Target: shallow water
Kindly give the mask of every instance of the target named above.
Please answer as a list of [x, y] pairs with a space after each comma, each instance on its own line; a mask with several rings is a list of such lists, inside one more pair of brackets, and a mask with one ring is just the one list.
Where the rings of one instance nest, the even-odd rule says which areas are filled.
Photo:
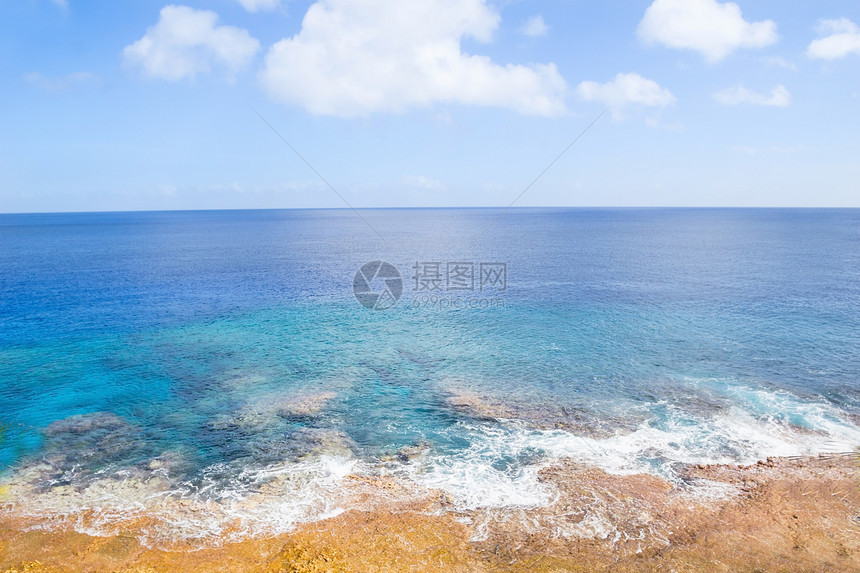
[[[338, 480], [349, 473], [392, 473], [449, 493], [461, 508], [544, 504], [551, 494], [537, 480], [538, 469], [556, 458], [573, 457], [616, 473], [652, 472], [673, 480], [682, 464], [750, 462], [770, 455], [798, 455], [854, 450], [860, 442], [860, 210], [517, 209], [513, 210], [456, 209], [362, 211], [384, 241], [350, 211], [261, 211], [37, 215], [0, 215], [0, 421], [10, 424], [0, 450], [0, 465], [18, 508], [42, 515], [160, 503], [170, 497], [217, 503], [227, 516], [274, 529], [339, 511]], [[353, 298], [354, 275], [364, 262], [390, 261], [403, 275], [403, 295], [392, 309], [370, 311]], [[471, 291], [444, 289], [447, 263], [506, 263], [507, 288], [489, 284]], [[414, 291], [415, 262], [442, 262], [442, 293]], [[176, 526], [173, 534], [201, 536], [222, 526], [216, 510], [192, 528]], [[115, 479], [150, 484], [134, 493]]]

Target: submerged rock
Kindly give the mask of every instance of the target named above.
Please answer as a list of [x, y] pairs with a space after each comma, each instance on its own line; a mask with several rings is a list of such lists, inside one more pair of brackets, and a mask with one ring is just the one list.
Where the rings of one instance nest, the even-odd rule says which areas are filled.
[[216, 430], [231, 429], [258, 430], [270, 429], [281, 424], [284, 418], [310, 418], [320, 414], [331, 400], [337, 397], [337, 393], [332, 391], [321, 391], [312, 393], [290, 394], [281, 393], [265, 396], [247, 404], [233, 415], [224, 416], [210, 422], [209, 426]]
[[337, 397], [337, 393], [329, 391], [318, 392], [299, 395], [273, 404], [273, 406], [278, 413], [293, 416], [312, 416], [318, 414], [324, 409], [328, 402]]
[[163, 472], [173, 477], [180, 477], [185, 475], [193, 469], [193, 465], [186, 456], [181, 451], [172, 450], [164, 452], [158, 456], [149, 460], [145, 465], [146, 469], [155, 472]]
[[539, 429], [559, 429], [594, 438], [604, 438], [632, 432], [645, 419], [640, 416], [631, 415], [624, 418], [591, 412], [580, 407], [537, 402], [528, 402], [513, 400], [502, 401], [497, 398], [470, 390], [454, 388], [444, 390], [444, 402], [448, 407], [461, 414], [480, 420], [519, 420]]
[[460, 412], [465, 413], [472, 417], [479, 419], [508, 419], [516, 417], [514, 409], [487, 396], [483, 396], [475, 392], [467, 390], [449, 390], [445, 401], [448, 406]]
[[58, 436], [64, 434], [84, 434], [100, 430], [112, 431], [121, 430], [127, 431], [132, 429], [133, 427], [121, 417], [109, 412], [98, 412], [71, 416], [51, 423], [45, 430], [45, 434], [49, 436]]
[[293, 433], [290, 438], [297, 449], [301, 452], [300, 458], [309, 456], [324, 455], [347, 457], [352, 457], [356, 446], [353, 440], [344, 432], [333, 430], [303, 428]]
[[77, 415], [53, 422], [44, 431], [47, 440], [44, 458], [58, 473], [85, 466], [79, 469], [96, 469], [99, 465], [122, 459], [141, 445], [139, 429], [117, 415], [106, 412], [98, 412], [89, 414]]
[[86, 487], [100, 476], [106, 475], [105, 470], [109, 468], [124, 468], [127, 474], [135, 469], [128, 462], [142, 445], [139, 429], [117, 415], [106, 412], [77, 415], [53, 422], [42, 431], [47, 441], [39, 457], [29, 458], [17, 467], [9, 483], [13, 492], [28, 490], [43, 492], [59, 487], [69, 487], [77, 491]]
[[381, 461], [386, 462], [398, 462], [406, 463], [427, 454], [430, 450], [432, 446], [429, 442], [421, 442], [419, 443], [402, 447], [395, 453], [381, 456]]

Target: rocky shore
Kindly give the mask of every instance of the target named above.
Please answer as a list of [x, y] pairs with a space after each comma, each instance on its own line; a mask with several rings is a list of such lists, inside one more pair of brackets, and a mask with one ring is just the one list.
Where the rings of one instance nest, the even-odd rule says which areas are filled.
[[555, 494], [546, 507], [458, 511], [441, 491], [417, 492], [412, 485], [394, 477], [346, 476], [352, 509], [328, 519], [297, 526], [292, 532], [274, 537], [252, 537], [218, 546], [196, 546], [191, 542], [156, 548], [140, 542], [153, 520], [139, 516], [122, 524], [114, 536], [88, 536], [71, 522], [48, 523], [6, 507], [0, 516], [0, 572], [181, 572], [474, 571], [860, 571], [860, 462], [854, 454], [802, 459], [769, 459], [750, 466], [713, 465], [681, 468], [682, 482], [672, 483], [648, 474], [617, 476], [567, 460], [542, 470], [539, 477]]

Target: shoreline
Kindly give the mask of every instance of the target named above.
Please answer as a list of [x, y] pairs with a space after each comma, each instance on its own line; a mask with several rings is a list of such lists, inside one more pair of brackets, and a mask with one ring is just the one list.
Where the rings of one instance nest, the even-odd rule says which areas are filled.
[[73, 531], [69, 525], [41, 531], [45, 524], [6, 512], [0, 515], [0, 573], [35, 572], [70, 573], [88, 571], [145, 572], [179, 571], [207, 573], [211, 571], [285, 572], [338, 571], [582, 571], [720, 570], [733, 571], [837, 571], [860, 570], [860, 459], [854, 454], [809, 458], [773, 458], [748, 466], [725, 465], [687, 466], [681, 472], [681, 486], [649, 474], [615, 475], [565, 459], [540, 471], [539, 480], [554, 491], [554, 499], [545, 507], [458, 511], [441, 492], [428, 490], [418, 495], [397, 478], [348, 476], [352, 502], [345, 512], [319, 521], [297, 525], [291, 532], [271, 537], [252, 537], [214, 547], [147, 548], [141, 543], [142, 533], [154, 525], [145, 517], [124, 524], [113, 536], [97, 537]]

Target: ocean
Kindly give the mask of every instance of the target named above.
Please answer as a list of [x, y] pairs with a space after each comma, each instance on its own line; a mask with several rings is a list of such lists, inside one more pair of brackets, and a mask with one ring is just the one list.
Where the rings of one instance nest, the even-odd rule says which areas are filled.
[[[208, 539], [230, 535], [272, 534], [346, 510], [341, 484], [350, 475], [391, 475], [447, 493], [456, 509], [527, 507], [546, 503], [552, 494], [538, 478], [540, 468], [566, 457], [618, 474], [648, 472], [681, 484], [685, 465], [715, 463], [747, 464], [768, 457], [855, 451], [860, 444], [860, 210], [746, 209], [475, 209], [281, 210], [0, 215], [0, 426], [0, 483], [7, 492], [2, 508], [49, 520], [87, 514], [85, 532], [108, 533], [120, 516], [143, 511], [163, 518], [152, 539]], [[205, 504], [209, 510], [176, 517], [176, 498]]]

